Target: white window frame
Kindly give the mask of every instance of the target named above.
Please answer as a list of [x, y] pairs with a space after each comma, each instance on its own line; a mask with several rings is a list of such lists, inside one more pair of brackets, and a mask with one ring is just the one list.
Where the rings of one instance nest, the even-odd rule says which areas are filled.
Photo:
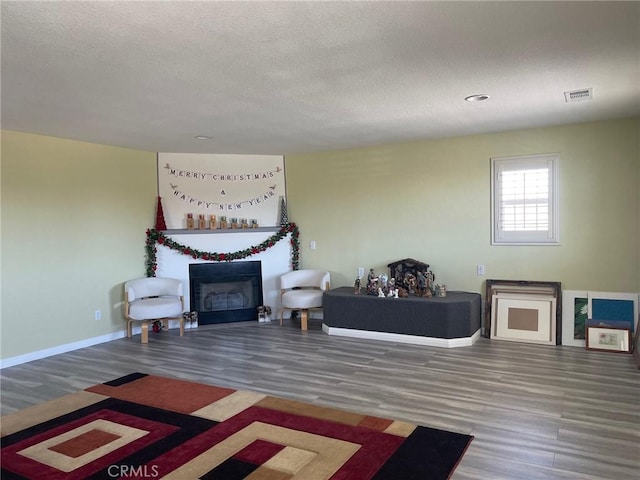
[[[491, 241], [492, 245], [560, 245], [559, 233], [558, 180], [558, 172], [559, 154], [545, 154], [491, 158], [491, 206], [492, 236]], [[546, 230], [509, 230], [503, 229], [500, 213], [503, 209], [502, 190], [501, 178], [502, 172], [510, 171], [533, 170], [536, 169], [548, 169], [548, 195], [546, 199], [548, 203], [548, 225]], [[527, 203], [526, 197], [520, 202]]]

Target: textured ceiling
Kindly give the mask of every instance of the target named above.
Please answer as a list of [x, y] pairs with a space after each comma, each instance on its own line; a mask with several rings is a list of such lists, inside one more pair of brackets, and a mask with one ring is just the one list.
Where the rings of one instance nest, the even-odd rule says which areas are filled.
[[[195, 2], [185, 1], [155, 2], [133, 1], [40, 2], [1, 1], [1, 128], [159, 152], [286, 154], [319, 151], [635, 116], [640, 115], [640, 2]], [[593, 100], [566, 104], [564, 91], [593, 88]], [[464, 102], [467, 95], [490, 94], [488, 102]], [[213, 140], [195, 140], [196, 135], [212, 136]]]

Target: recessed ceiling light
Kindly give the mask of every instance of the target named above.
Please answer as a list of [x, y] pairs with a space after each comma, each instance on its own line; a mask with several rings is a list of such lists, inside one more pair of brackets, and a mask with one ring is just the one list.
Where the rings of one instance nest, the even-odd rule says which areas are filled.
[[210, 140], [214, 137], [203, 135], [198, 135], [193, 138], [200, 140]]
[[464, 98], [468, 102], [475, 102], [484, 101], [490, 98], [489, 95], [483, 94], [476, 94]]

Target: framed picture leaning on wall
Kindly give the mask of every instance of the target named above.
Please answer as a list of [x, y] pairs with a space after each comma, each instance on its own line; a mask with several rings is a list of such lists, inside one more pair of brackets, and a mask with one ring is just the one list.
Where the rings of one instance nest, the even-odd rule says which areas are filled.
[[636, 364], [639, 369], [640, 369], [640, 328], [636, 328], [636, 329], [634, 337], [632, 349], [633, 349], [633, 356]]
[[630, 353], [632, 348], [631, 337], [631, 331], [626, 328], [622, 328], [605, 325], [600, 326], [588, 325], [586, 339], [586, 349], [591, 350], [605, 351], [623, 353]]

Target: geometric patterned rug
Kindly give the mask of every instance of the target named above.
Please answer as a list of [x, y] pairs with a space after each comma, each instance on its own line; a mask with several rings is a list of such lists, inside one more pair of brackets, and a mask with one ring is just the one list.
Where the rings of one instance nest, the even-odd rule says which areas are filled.
[[474, 437], [466, 435], [251, 392], [138, 373], [134, 373], [1, 418], [2, 443], [1, 464], [1, 479], [90, 479], [137, 478], [249, 480], [285, 480], [448, 479]]

